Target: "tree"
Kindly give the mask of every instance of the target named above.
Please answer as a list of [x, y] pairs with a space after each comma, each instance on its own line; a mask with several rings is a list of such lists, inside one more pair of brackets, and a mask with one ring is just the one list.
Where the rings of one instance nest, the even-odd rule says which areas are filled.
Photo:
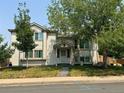
[[6, 63], [8, 59], [12, 56], [13, 52], [13, 50], [6, 44], [8, 43], [2, 44], [3, 40], [3, 39], [0, 35], [0, 66], [2, 66], [2, 64], [6, 64], [5, 61]]
[[124, 34], [124, 28], [119, 27], [121, 28], [117, 30], [112, 32], [106, 32], [102, 34], [98, 37], [99, 43], [99, 47], [100, 45], [99, 49], [99, 53], [102, 54], [104, 50], [103, 50], [105, 46], [108, 50], [108, 56], [116, 58], [123, 58], [124, 56], [124, 37], [123, 32]]
[[[97, 41], [97, 36], [98, 36], [102, 33], [106, 32], [107, 31], [111, 31], [109, 32], [113, 31], [109, 29], [117, 29], [121, 22], [122, 24], [124, 19], [123, 17], [124, 11], [124, 6], [122, 2], [124, 0], [53, 0], [51, 5], [49, 6], [48, 11], [48, 16], [50, 24], [53, 28], [59, 31], [62, 31], [66, 33], [68, 32], [72, 32], [77, 35], [78, 35], [79, 38], [85, 38], [93, 41], [93, 42]], [[107, 47], [104, 47], [104, 51], [106, 48]], [[106, 65], [106, 62], [105, 63]]]
[[15, 43], [15, 47], [16, 46], [18, 50], [25, 52], [26, 56], [27, 68], [28, 66], [28, 54], [31, 50], [35, 48], [35, 44], [33, 40], [33, 31], [31, 30], [30, 21], [29, 11], [30, 10], [26, 9], [25, 2], [23, 5], [22, 3], [19, 5], [22, 5], [18, 8], [19, 14], [17, 17], [16, 15], [14, 19], [15, 21], [14, 20], [15, 24], [16, 27], [15, 28], [17, 39], [16, 38], [17, 42]]

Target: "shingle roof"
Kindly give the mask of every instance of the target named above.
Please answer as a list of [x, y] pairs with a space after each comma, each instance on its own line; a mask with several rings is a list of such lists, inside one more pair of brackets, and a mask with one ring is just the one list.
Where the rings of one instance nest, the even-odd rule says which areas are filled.
[[[34, 22], [30, 24], [32, 25], [30, 26], [36, 26], [43, 30], [43, 31], [51, 33], [56, 33], [56, 31], [52, 31], [51, 29], [46, 27], [47, 26], [42, 26]], [[8, 29], [9, 32], [15, 32], [15, 29]]]

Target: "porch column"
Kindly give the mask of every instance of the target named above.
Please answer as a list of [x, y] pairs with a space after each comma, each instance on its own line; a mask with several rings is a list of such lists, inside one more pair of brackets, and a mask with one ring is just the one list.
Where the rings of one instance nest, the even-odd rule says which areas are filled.
[[56, 48], [55, 52], [56, 50], [56, 67], [57, 65], [58, 64], [62, 62], [60, 62], [61, 60], [61, 54], [59, 53], [61, 53], [59, 48]]
[[77, 59], [78, 63], [82, 64], [81, 63], [80, 58], [80, 41], [78, 41], [77, 50], [78, 48], [78, 58]]
[[70, 56], [71, 54], [70, 59], [70, 64], [73, 65], [74, 65], [74, 56], [73, 49], [71, 47]]
[[[57, 52], [58, 52], [57, 48], [55, 48], [56, 54], [56, 60], [57, 58]], [[57, 62], [59, 61], [56, 61], [55, 65], [56, 63], [56, 66], [58, 66]]]

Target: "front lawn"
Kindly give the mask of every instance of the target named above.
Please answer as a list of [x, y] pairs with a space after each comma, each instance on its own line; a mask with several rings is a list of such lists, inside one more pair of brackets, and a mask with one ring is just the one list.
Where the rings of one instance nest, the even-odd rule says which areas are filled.
[[[48, 77], [54, 77], [58, 76], [59, 73], [62, 68], [62, 66], [57, 67], [55, 66], [43, 66], [39, 67], [31, 67], [27, 68], [23, 67], [19, 67], [5, 68], [1, 70], [0, 71], [0, 79], [6, 79], [21, 78], [33, 78]], [[70, 77], [77, 76], [115, 76], [124, 75], [124, 67], [110, 67], [106, 69], [103, 69], [91, 66], [69, 66], [69, 72], [68, 76], [72, 76]]]
[[71, 67], [69, 72], [69, 76], [115, 76], [124, 75], [124, 67], [109, 67], [106, 69], [99, 68], [91, 66], [82, 66], [84, 67], [78, 66], [73, 66], [75, 67]]
[[0, 73], [0, 79], [5, 79], [10, 78], [8, 79], [15, 78], [32, 78], [47, 77], [53, 77], [57, 76], [57, 75], [59, 72], [60, 67], [56, 67], [55, 65], [55, 67], [49, 66], [50, 67], [42, 66], [40, 67], [28, 67], [30, 68], [20, 67], [6, 68], [1, 70]]

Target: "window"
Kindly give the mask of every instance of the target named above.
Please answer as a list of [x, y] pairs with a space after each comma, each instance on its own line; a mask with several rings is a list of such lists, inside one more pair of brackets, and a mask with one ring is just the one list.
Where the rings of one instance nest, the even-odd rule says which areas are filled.
[[70, 58], [70, 49], [67, 49], [67, 57]]
[[61, 56], [66, 56], [66, 51], [67, 50], [63, 49], [61, 51]]
[[57, 49], [57, 58], [61, 57], [60, 56], [60, 51], [61, 50]]
[[87, 57], [80, 57], [80, 61], [85, 62], [90, 62], [90, 57], [86, 56]]
[[41, 41], [42, 39], [43, 41], [43, 33], [41, 32], [37, 32], [39, 33], [35, 33], [35, 40]]
[[38, 34], [39, 38], [38, 36], [39, 40], [43, 40], [43, 33], [41, 32]]
[[[33, 58], [33, 51], [29, 51], [31, 52], [28, 52], [28, 58]], [[26, 55], [25, 53], [25, 57], [26, 59]]]
[[80, 61], [83, 61], [84, 63], [84, 57], [80, 57]]
[[85, 42], [85, 48], [89, 48], [89, 42], [87, 42], [89, 41]]
[[89, 57], [85, 57], [85, 62], [90, 62], [90, 58]]
[[38, 33], [35, 33], [35, 40], [38, 40]]
[[78, 43], [77, 39], [76, 41], [75, 39], [75, 49], [77, 49]]
[[89, 41], [81, 39], [80, 42], [80, 48], [87, 48], [85, 49], [89, 48]]
[[35, 50], [35, 58], [43, 58], [43, 51], [41, 50]]
[[84, 48], [84, 40], [82, 38], [80, 41], [80, 48]]

